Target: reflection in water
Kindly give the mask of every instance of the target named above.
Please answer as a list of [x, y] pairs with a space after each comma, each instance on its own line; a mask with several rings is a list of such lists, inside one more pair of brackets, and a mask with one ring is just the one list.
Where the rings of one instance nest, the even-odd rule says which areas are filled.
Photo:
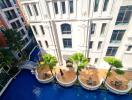
[[35, 96], [40, 96], [41, 92], [41, 88], [37, 87], [34, 87], [33, 92], [33, 94], [37, 95]]
[[59, 88], [57, 84], [54, 84], [53, 87], [54, 90], [59, 90], [57, 89], [61, 88], [60, 86]]

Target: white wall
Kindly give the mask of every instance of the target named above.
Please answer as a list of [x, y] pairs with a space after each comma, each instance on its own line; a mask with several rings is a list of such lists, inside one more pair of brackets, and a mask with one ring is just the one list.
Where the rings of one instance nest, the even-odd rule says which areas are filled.
[[[34, 25], [36, 26], [39, 34], [38, 36], [34, 34], [36, 39], [41, 41], [43, 46], [43, 49], [50, 53], [54, 54], [55, 56], [57, 55], [55, 52], [60, 52], [61, 57], [65, 59], [70, 55], [76, 52], [81, 52], [85, 54], [88, 47], [87, 43], [85, 42], [93, 41], [93, 48], [92, 48], [89, 53], [89, 57], [91, 58], [90, 64], [94, 64], [95, 60], [95, 58], [99, 58], [98, 64], [101, 61], [106, 54], [106, 53], [112, 33], [116, 19], [122, 0], [109, 0], [108, 6], [106, 11], [103, 11], [104, 1], [105, 0], [100, 0], [98, 11], [96, 12], [93, 11], [94, 5], [94, 0], [73, 0], [74, 2], [74, 13], [70, 14], [69, 10], [68, 1], [69, 0], [65, 0], [66, 10], [66, 14], [62, 14], [61, 9], [61, 4], [60, 0], [57, 0], [58, 7], [59, 11], [59, 14], [55, 14], [54, 8], [53, 5], [54, 0], [28, 0], [26, 1], [21, 1], [25, 13], [31, 26]], [[31, 6], [33, 2], [35, 2], [39, 11], [39, 16], [34, 16], [34, 13], [32, 17], [27, 14], [27, 10], [25, 9], [25, 5], [29, 4], [32, 10], [31, 11], [33, 12], [32, 6]], [[60, 24], [67, 23], [71, 25], [71, 29], [72, 31], [71, 35], [62, 35], [60, 26], [62, 25]], [[68, 38], [68, 37], [72, 38], [72, 48], [64, 48], [63, 45], [62, 38]], [[94, 35], [89, 37], [91, 38], [89, 39], [87, 34], [90, 33], [87, 31], [90, 31], [90, 27], [88, 23], [92, 23], [90, 22], [96, 23], [96, 30]], [[103, 23], [107, 23], [106, 29], [105, 30], [104, 35], [100, 36], [101, 29]], [[41, 24], [45, 27], [44, 28], [46, 34], [43, 36], [39, 27], [40, 23]], [[98, 43], [99, 41], [103, 41], [102, 46], [100, 50], [97, 50]], [[44, 40], [47, 40], [49, 44], [49, 48], [46, 48], [45, 45]], [[50, 22], [54, 22], [55, 24], [53, 29], [48, 23]], [[56, 35], [57, 39], [58, 42], [54, 42], [53, 37], [55, 37], [51, 35]], [[55, 45], [59, 46], [57, 51], [56, 51], [55, 46]], [[49, 29], [45, 28], [49, 26]], [[55, 44], [58, 43], [60, 44]]]

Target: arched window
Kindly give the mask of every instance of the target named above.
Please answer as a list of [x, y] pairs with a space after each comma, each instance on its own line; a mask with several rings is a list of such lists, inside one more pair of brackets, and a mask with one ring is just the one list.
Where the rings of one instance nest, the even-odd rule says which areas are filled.
[[61, 27], [62, 34], [71, 34], [71, 25], [67, 24], [62, 24]]

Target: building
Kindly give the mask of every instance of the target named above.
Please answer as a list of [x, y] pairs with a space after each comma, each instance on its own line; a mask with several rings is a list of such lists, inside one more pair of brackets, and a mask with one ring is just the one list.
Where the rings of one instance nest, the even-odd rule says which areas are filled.
[[[20, 0], [23, 10], [32, 29], [35, 37], [41, 49], [42, 47], [44, 51], [44, 52], [52, 54], [56, 56], [58, 60], [60, 65], [65, 63], [65, 60], [72, 54], [76, 52], [81, 52], [90, 60], [90, 64], [100, 64], [104, 57], [107, 56], [115, 56], [118, 58], [122, 58], [119, 56], [125, 56], [121, 49], [117, 49], [119, 50], [113, 55], [109, 54], [111, 47], [111, 36], [113, 36], [113, 33], [117, 25], [115, 25], [118, 14], [121, 8], [121, 6], [126, 5], [132, 5], [132, 1], [130, 0]], [[122, 37], [124, 38], [123, 43], [119, 44], [119, 48], [123, 48], [123, 50], [125, 50], [124, 48], [125, 35]], [[128, 35], [132, 29], [128, 29]], [[127, 60], [123, 58], [122, 61], [123, 61]]]
[[122, 60], [123, 64], [125, 67], [126, 68], [131, 69], [132, 67], [132, 61], [131, 63], [132, 55], [132, 30], [131, 25], [132, 27], [132, 1], [130, 0], [123, 0], [122, 4], [121, 4], [119, 12], [115, 23], [115, 27], [114, 27], [110, 41], [109, 46], [107, 50], [106, 56], [114, 56], [119, 59]]
[[[19, 33], [20, 31], [20, 33], [22, 37], [23, 46], [21, 50], [22, 50], [22, 52], [26, 55], [28, 55], [33, 47], [32, 46], [34, 45], [34, 41], [32, 37], [29, 36], [28, 32], [28, 28], [26, 27], [26, 23], [24, 19], [24, 17], [20, 9], [18, 3], [17, 5], [16, 0], [0, 0], [0, 25], [1, 23], [0, 28], [2, 30], [5, 29], [16, 29]], [[0, 38], [1, 46], [4, 47], [8, 46], [8, 43], [7, 45], [4, 37], [2, 33], [2, 31], [1, 31], [0, 36]], [[21, 57], [21, 53], [18, 51], [14, 51], [13, 54], [14, 54], [16, 58], [20, 58]], [[30, 49], [29, 47], [30, 45]]]

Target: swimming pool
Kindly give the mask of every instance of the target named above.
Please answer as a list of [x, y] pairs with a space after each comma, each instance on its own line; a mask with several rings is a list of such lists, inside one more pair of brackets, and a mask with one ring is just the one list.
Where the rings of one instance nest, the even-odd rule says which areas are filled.
[[39, 47], [35, 46], [37, 47], [34, 47], [34, 48], [30, 55], [29, 56], [29, 60], [35, 62], [39, 61], [40, 60], [39, 55], [40, 50]]
[[84, 89], [78, 86], [75, 86], [67, 88], [62, 87], [57, 84], [52, 84], [54, 83], [48, 84], [42, 84], [38, 82], [35, 78], [35, 76], [31, 74], [31, 72], [27, 70], [23, 70], [10, 85], [4, 93], [0, 99], [1, 100], [47, 100], [45, 99], [50, 100], [120, 100], [130, 100], [132, 99], [132, 95], [129, 94], [125, 95], [117, 95], [112, 93], [108, 91], [101, 90], [91, 91], [84, 90]]

